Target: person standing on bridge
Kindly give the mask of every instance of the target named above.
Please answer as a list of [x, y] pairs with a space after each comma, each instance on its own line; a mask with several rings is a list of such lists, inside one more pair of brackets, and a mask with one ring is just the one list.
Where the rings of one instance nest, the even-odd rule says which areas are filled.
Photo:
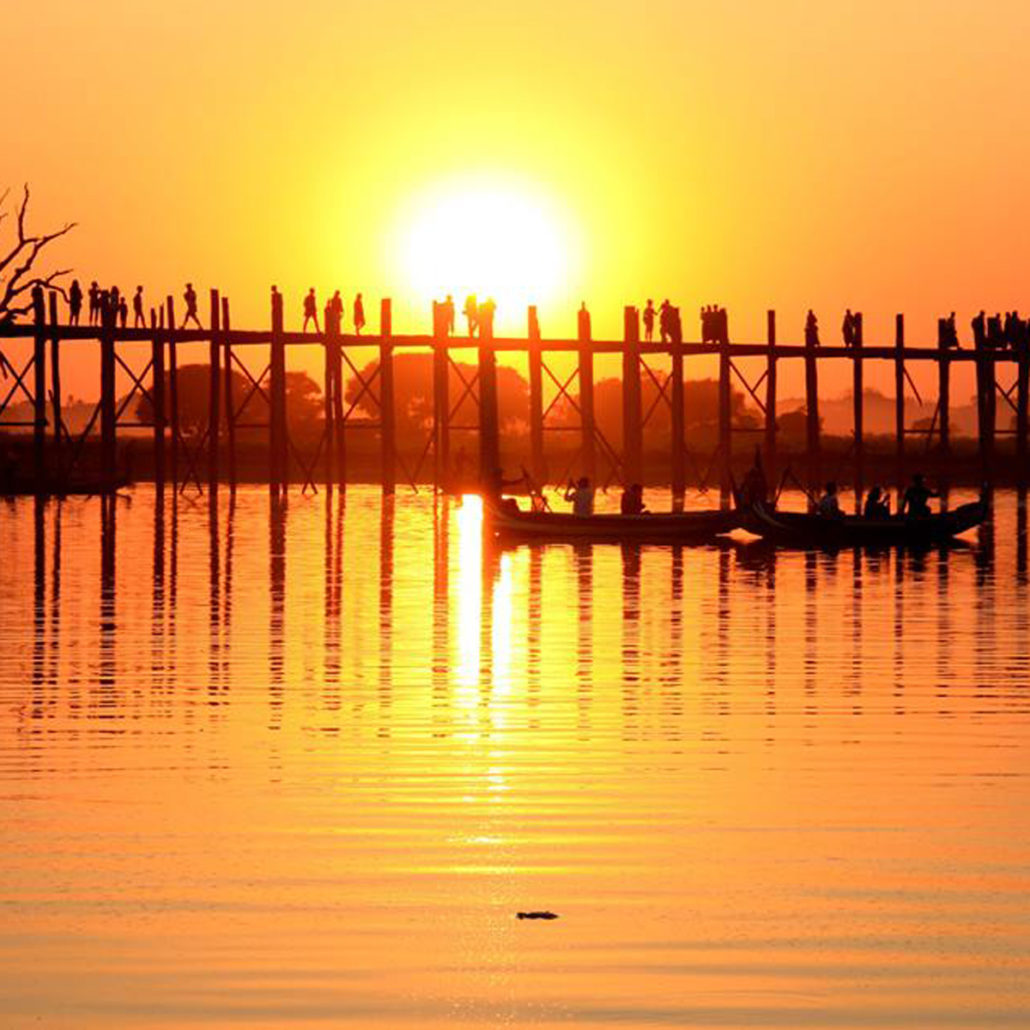
[[77, 279], [73, 279], [69, 291], [69, 324], [78, 326], [80, 317], [83, 298], [83, 293], [80, 285]]
[[652, 342], [656, 315], [656, 311], [653, 304], [653, 300], [649, 298], [646, 303], [643, 313], [643, 321], [645, 332], [645, 342]]
[[849, 308], [846, 311], [842, 325], [842, 335], [845, 348], [852, 348], [855, 344], [855, 327], [854, 316]]
[[192, 319], [198, 329], [202, 328], [197, 312], [197, 295], [192, 283], [188, 282], [183, 296], [186, 308], [186, 312], [182, 324], [180, 328], [185, 328], [188, 322]]
[[353, 314], [356, 335], [360, 335], [362, 329], [365, 325], [365, 319], [362, 293], [358, 292], [353, 305]]
[[476, 295], [469, 294], [466, 298], [464, 305], [463, 312], [467, 320], [468, 332], [469, 338], [473, 338], [478, 326], [478, 312], [479, 310]]
[[671, 338], [671, 318], [672, 306], [668, 298], [665, 298], [659, 308], [659, 328], [661, 343], [667, 343]]
[[492, 297], [488, 297], [486, 301], [478, 307], [477, 320], [480, 330], [480, 337], [485, 335], [491, 339], [493, 335], [493, 327], [496, 304]]
[[120, 327], [124, 329], [127, 325], [128, 313], [128, 304], [125, 297], [121, 296], [118, 303], [118, 310], [117, 310]]
[[806, 317], [805, 328], [805, 345], [808, 347], [816, 347], [820, 345], [818, 326], [818, 322], [813, 310], [809, 309]]
[[88, 291], [89, 309], [89, 325], [97, 324], [99, 320], [100, 304], [100, 289], [96, 280], [92, 281]]
[[442, 306], [441, 314], [442, 324], [445, 335], [449, 336], [453, 336], [455, 328], [455, 306], [452, 294], [447, 294]]
[[986, 339], [986, 319], [985, 312], [982, 308], [971, 322], [974, 344], [974, 348], [979, 351], [984, 348]]
[[317, 311], [317, 303], [314, 286], [308, 292], [304, 299], [303, 307], [304, 311], [304, 317], [302, 331], [306, 333], [308, 328], [309, 321], [313, 321], [316, 333], [322, 332], [319, 326]]
[[143, 289], [142, 285], [138, 285], [133, 298], [134, 324], [134, 328], [143, 327], [145, 328], [146, 324], [144, 316], [143, 299]]
[[342, 325], [344, 313], [344, 306], [340, 292], [337, 288], [334, 293], [328, 304], [327, 309], [334, 322], [336, 332], [339, 333]]

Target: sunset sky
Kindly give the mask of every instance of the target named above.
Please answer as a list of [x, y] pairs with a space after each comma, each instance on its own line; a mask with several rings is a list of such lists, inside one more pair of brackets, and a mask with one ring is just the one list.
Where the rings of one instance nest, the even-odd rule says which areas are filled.
[[[958, 309], [964, 339], [973, 308], [1030, 307], [1024, 292], [1030, 221], [1030, 144], [1024, 67], [1030, 48], [1030, 5], [1022, 2], [775, 0], [730, 3], [522, 0], [518, 3], [308, 0], [294, 4], [192, 0], [166, 4], [56, 0], [45, 5], [9, 4], [3, 13], [6, 146], [0, 164], [3, 184], [32, 183], [36, 225], [76, 219], [81, 225], [58, 253], [82, 277], [180, 295], [185, 279], [229, 293], [236, 325], [264, 324], [272, 281], [287, 293], [287, 320], [297, 319], [303, 291], [341, 288], [347, 301], [360, 289], [373, 316], [380, 294], [394, 297], [396, 331], [426, 331], [429, 298], [440, 288], [461, 296], [476, 284], [443, 280], [477, 267], [453, 258], [500, 247], [499, 332], [522, 329], [526, 297], [537, 294], [545, 335], [572, 336], [579, 299], [590, 303], [596, 336], [619, 335], [621, 305], [667, 296], [682, 304], [689, 338], [697, 305], [714, 300], [729, 307], [735, 339], [762, 338], [766, 307], [779, 309], [781, 339], [799, 337], [805, 309], [814, 306], [834, 340], [844, 306], [865, 310], [867, 342], [883, 339], [897, 310], [907, 312], [912, 343], [930, 339], [936, 315]], [[540, 238], [539, 260], [513, 260]]]

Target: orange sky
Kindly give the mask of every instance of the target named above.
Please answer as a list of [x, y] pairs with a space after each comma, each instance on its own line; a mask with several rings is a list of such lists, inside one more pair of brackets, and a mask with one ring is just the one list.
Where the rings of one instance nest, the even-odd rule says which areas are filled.
[[[834, 336], [845, 304], [864, 309], [869, 343], [889, 332], [895, 310], [907, 312], [912, 342], [929, 339], [936, 314], [957, 307], [965, 329], [973, 306], [1030, 308], [1022, 294], [1030, 225], [1030, 146], [1024, 66], [1030, 47], [1030, 6], [1022, 2], [771, 0], [729, 3], [526, 0], [506, 5], [478, 0], [270, 3], [188, 0], [165, 4], [53, 0], [5, 8], [2, 85], [7, 144], [0, 159], [0, 182], [33, 184], [37, 225], [73, 218], [82, 224], [60, 253], [84, 277], [179, 294], [185, 278], [229, 293], [237, 326], [266, 320], [268, 284], [278, 282], [297, 313], [306, 286], [364, 291], [371, 312], [379, 294], [393, 295], [397, 331], [424, 331], [429, 318], [406, 273], [404, 231], [423, 198], [456, 179], [511, 185], [557, 214], [568, 258], [541, 314], [545, 335], [572, 335], [578, 299], [589, 300], [597, 336], [619, 334], [621, 305], [667, 295], [682, 304], [690, 337], [696, 305], [712, 300], [728, 305], [735, 339], [761, 337], [766, 307], [779, 309], [782, 339], [799, 335], [805, 307], [814, 306]], [[525, 317], [501, 296], [498, 329], [522, 328]]]

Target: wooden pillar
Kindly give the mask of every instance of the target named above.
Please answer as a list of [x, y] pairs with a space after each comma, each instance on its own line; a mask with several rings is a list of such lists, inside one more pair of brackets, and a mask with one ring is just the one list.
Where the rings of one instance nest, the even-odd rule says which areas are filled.
[[165, 388], [164, 349], [163, 337], [158, 331], [156, 312], [151, 308], [150, 317], [152, 337], [151, 346], [152, 379], [151, 388], [152, 412], [153, 454], [155, 488], [159, 496], [163, 493], [165, 482], [165, 436], [166, 414]]
[[394, 494], [396, 479], [396, 428], [392, 328], [392, 307], [390, 298], [382, 298], [380, 305], [380, 394], [382, 490], [385, 494]]
[[105, 491], [113, 491], [117, 474], [116, 463], [116, 418], [115, 395], [115, 340], [114, 335], [117, 314], [112, 304], [104, 304], [101, 314], [102, 327], [100, 340], [101, 378], [101, 461], [103, 486]]
[[281, 293], [273, 285], [271, 296], [270, 393], [269, 443], [270, 487], [273, 493], [285, 492], [288, 473], [285, 374], [285, 358], [283, 298]]
[[580, 414], [580, 444], [581, 474], [588, 477], [594, 484], [597, 474], [596, 451], [596, 426], [594, 384], [594, 360], [592, 344], [592, 333], [589, 321], [581, 318], [577, 320], [579, 398]]
[[493, 482], [496, 470], [499, 466], [499, 434], [496, 368], [496, 357], [493, 344], [493, 327], [491, 319], [480, 323], [478, 356], [480, 409], [479, 418], [480, 458], [480, 478], [483, 485]]
[[863, 353], [864, 337], [860, 315], [856, 314], [852, 356], [853, 364], [853, 425], [855, 482], [854, 487], [856, 513], [861, 513], [864, 490], [865, 467], [864, 428], [864, 374]]
[[446, 489], [450, 481], [449, 448], [450, 436], [448, 335], [450, 323], [439, 304], [434, 304], [433, 315], [434, 340], [433, 349], [433, 431], [434, 463], [436, 487]]
[[1030, 356], [1025, 343], [1019, 343], [1017, 353], [1016, 440], [1017, 480], [1019, 486], [1025, 487], [1027, 483], [1028, 427], [1028, 387], [1030, 387]]
[[333, 354], [338, 346], [340, 326], [331, 304], [327, 303], [324, 309], [324, 388], [323, 392], [324, 404], [323, 408], [325, 447], [325, 460], [324, 481], [328, 494], [332, 493], [335, 482], [335, 459], [336, 435], [334, 394], [336, 386], [336, 379], [333, 366]]
[[230, 311], [228, 298], [224, 296], [221, 300], [221, 328], [223, 333], [224, 345], [223, 379], [228, 458], [228, 475], [231, 491], [235, 491], [237, 479], [236, 430], [236, 419], [232, 362], [232, 346], [230, 336]]
[[904, 394], [905, 372], [903, 349], [905, 341], [904, 316], [900, 313], [895, 316], [895, 427], [896, 443], [895, 447], [899, 490], [903, 479], [905, 454], [905, 405]]
[[817, 488], [821, 478], [821, 453], [818, 387], [818, 374], [815, 345], [806, 339], [804, 358], [805, 366], [806, 426], [806, 459], [809, 488]]
[[777, 398], [776, 311], [767, 310], [767, 350], [765, 430], [766, 466], [768, 474], [775, 470], [777, 450]]
[[333, 384], [333, 416], [335, 444], [335, 471], [336, 481], [341, 490], [345, 487], [346, 477], [346, 428], [344, 406], [344, 388], [342, 366], [342, 316], [338, 316], [336, 322], [337, 334], [331, 349]]
[[719, 341], [718, 399], [718, 448], [720, 459], [720, 502], [723, 507], [728, 506], [730, 501], [732, 445], [732, 432], [731, 409], [732, 398], [731, 383], [731, 367], [728, 336]]
[[531, 473], [536, 489], [542, 489], [546, 479], [546, 471], [544, 457], [544, 439], [541, 336], [536, 305], [529, 305], [527, 315], [530, 416]]
[[623, 403], [623, 439], [624, 465], [627, 483], [641, 483], [643, 479], [642, 458], [642, 412], [639, 357], [640, 347], [639, 313], [636, 307], [626, 306], [624, 310], [623, 366], [622, 371]]
[[220, 399], [223, 386], [220, 373], [221, 343], [220, 323], [221, 317], [221, 307], [218, 289], [210, 289], [210, 327], [211, 335], [209, 349], [209, 414], [208, 437], [208, 476], [209, 490], [211, 494], [217, 491], [219, 476], [220, 415]]
[[50, 359], [51, 381], [51, 405], [53, 417], [53, 427], [52, 436], [56, 461], [57, 478], [62, 480], [64, 473], [64, 465], [62, 445], [63, 417], [62, 412], [60, 362], [60, 345], [58, 327], [59, 323], [58, 306], [58, 294], [52, 290], [49, 294], [49, 319], [51, 327], [51, 350]]
[[46, 313], [44, 291], [42, 286], [35, 286], [32, 291], [32, 302], [35, 325], [33, 360], [33, 456], [35, 493], [41, 496], [46, 490], [45, 443], [46, 427]]
[[684, 409], [684, 365], [682, 341], [678, 332], [671, 343], [671, 394], [670, 398], [671, 412], [671, 484], [675, 507], [682, 507], [682, 501], [686, 486], [686, 467]]
[[995, 389], [995, 372], [992, 353], [987, 346], [982, 346], [978, 352], [976, 358], [977, 409], [978, 423], [978, 442], [981, 461], [981, 474], [985, 480], [990, 481], [993, 476], [993, 455], [994, 413], [993, 396]]
[[162, 314], [167, 316], [164, 323], [168, 331], [169, 412], [171, 474], [173, 485], [177, 487], [179, 480], [179, 447], [180, 427], [177, 380], [177, 346], [175, 338], [174, 300], [172, 296], [167, 296], [164, 310]]
[[939, 351], [938, 358], [938, 410], [940, 451], [943, 456], [950, 456], [950, 351], [942, 346]]

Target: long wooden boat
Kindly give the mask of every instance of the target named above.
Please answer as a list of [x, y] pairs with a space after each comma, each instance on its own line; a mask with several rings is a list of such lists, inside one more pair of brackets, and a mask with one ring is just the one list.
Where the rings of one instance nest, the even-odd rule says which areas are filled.
[[945, 542], [981, 524], [989, 514], [989, 506], [985, 498], [942, 513], [921, 517], [895, 515], [880, 519], [870, 519], [860, 516], [827, 517], [816, 514], [778, 511], [756, 503], [745, 523], [747, 529], [767, 539], [782, 543], [812, 547], [889, 546], [925, 546]]
[[485, 514], [493, 530], [500, 535], [525, 539], [614, 542], [640, 541], [663, 542], [704, 542], [739, 527], [743, 523], [740, 512], [718, 510], [675, 513], [650, 513], [631, 515], [601, 513], [590, 516], [579, 516], [569, 512], [525, 511], [502, 505], [487, 505]]

